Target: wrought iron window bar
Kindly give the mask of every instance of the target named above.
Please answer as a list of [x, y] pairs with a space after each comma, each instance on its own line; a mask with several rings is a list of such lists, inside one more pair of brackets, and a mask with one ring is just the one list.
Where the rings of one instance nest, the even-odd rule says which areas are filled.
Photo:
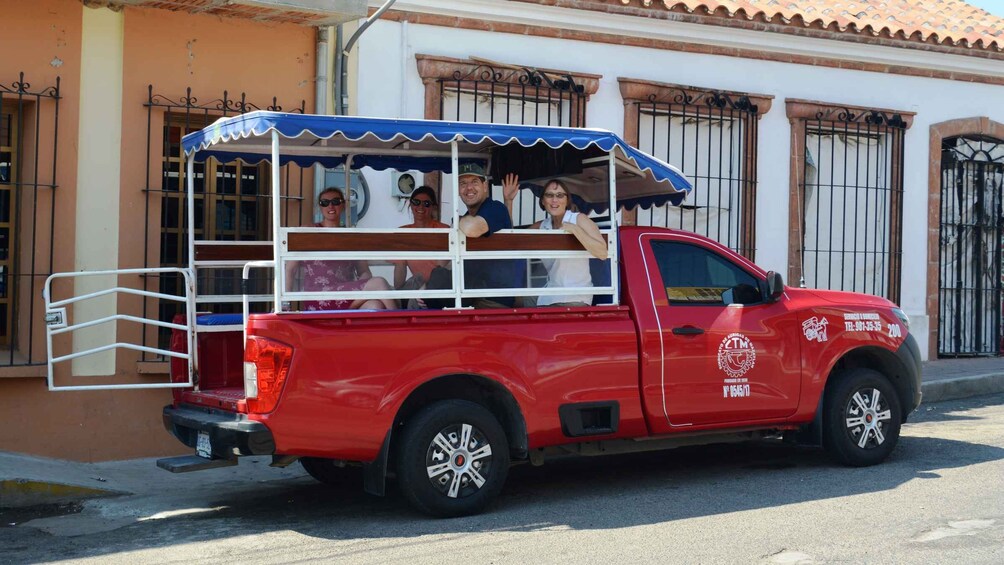
[[[6, 170], [0, 179], [0, 185], [6, 185], [0, 200], [0, 226], [7, 230], [7, 240], [0, 250], [7, 253], [0, 261], [4, 270], [0, 275], [0, 307], [5, 310], [0, 317], [3, 334], [0, 349], [0, 366], [42, 365], [46, 363], [44, 348], [37, 348], [35, 341], [35, 309], [38, 290], [53, 270], [55, 211], [55, 192], [58, 186], [57, 177], [60, 88], [60, 76], [55, 77], [54, 85], [35, 90], [25, 78], [24, 72], [19, 72], [18, 79], [8, 84], [0, 83], [0, 121], [6, 122], [4, 140], [0, 140], [0, 161]], [[39, 232], [47, 229], [49, 234], [47, 256], [41, 257], [38, 250]], [[31, 218], [19, 218], [25, 208], [26, 191], [30, 191]], [[25, 301], [27, 305], [26, 333], [20, 331], [23, 316], [18, 306]], [[30, 237], [30, 248], [26, 258], [21, 253], [22, 237]], [[25, 139], [31, 140], [30, 168], [26, 169]], [[51, 141], [51, 164], [42, 162], [42, 149], [49, 150]], [[25, 220], [31, 221], [30, 235], [22, 233]], [[19, 297], [25, 283], [27, 287], [27, 301]], [[49, 174], [49, 182], [44, 182], [40, 175]], [[23, 262], [27, 262], [27, 270], [22, 272]], [[26, 178], [26, 170], [30, 172], [30, 178]]]
[[[174, 98], [154, 93], [154, 86], [149, 84], [147, 102], [146, 179], [145, 183], [144, 268], [150, 267], [152, 262], [161, 267], [187, 266], [187, 247], [180, 244], [185, 238], [184, 219], [187, 205], [183, 181], [185, 173], [180, 150], [180, 138], [186, 133], [197, 130], [218, 119], [260, 110], [305, 113], [306, 101], [301, 99], [300, 106], [287, 111], [274, 96], [270, 104], [262, 105], [249, 101], [245, 92], [234, 98], [225, 89], [221, 97], [202, 102], [187, 88], [184, 96]], [[269, 209], [272, 195], [270, 188], [271, 176], [267, 171], [269, 164], [223, 163], [211, 159], [199, 165], [196, 175], [201, 176], [203, 185], [201, 211], [193, 228], [206, 234], [217, 231], [215, 238], [223, 240], [260, 239], [260, 235], [269, 233], [270, 215], [264, 214], [250, 225], [242, 220], [246, 203], [253, 200], [255, 209]], [[287, 189], [283, 209], [283, 223], [304, 221], [304, 176], [302, 168], [292, 165], [285, 165], [282, 174]], [[200, 288], [240, 287], [240, 271], [235, 268], [227, 270], [222, 267], [214, 271], [204, 272], [196, 283]], [[155, 134], [153, 127], [155, 112], [163, 112], [164, 125], [161, 137], [162, 148], [157, 158], [162, 170], [159, 186], [150, 184], [155, 160], [151, 157]], [[169, 206], [172, 199], [176, 200], [175, 225], [167, 226], [170, 221], [162, 207], [159, 229], [152, 229], [151, 198], [160, 198], [163, 206]], [[209, 211], [219, 204], [233, 203], [233, 225], [226, 229], [217, 230]], [[160, 292], [171, 293], [180, 282], [179, 276], [169, 273], [156, 276]], [[178, 309], [177, 304], [156, 300], [160, 319], [168, 323]], [[163, 232], [172, 230], [178, 242], [172, 257], [165, 256], [165, 246], [172, 235], [165, 236]], [[154, 260], [149, 256], [151, 235], [160, 237], [160, 256]], [[245, 176], [254, 176], [255, 190], [249, 193], [241, 186]], [[162, 328], [157, 335], [158, 346], [164, 346], [171, 336]], [[144, 298], [143, 317], [147, 317], [151, 299]], [[256, 170], [253, 175], [238, 173], [248, 166]], [[254, 284], [264, 286], [269, 278], [263, 275]], [[176, 142], [171, 135], [172, 126], [180, 130]], [[152, 359], [145, 352], [142, 361], [162, 360], [160, 356]], [[216, 309], [226, 310], [229, 306], [217, 304]], [[143, 346], [147, 346], [148, 336], [143, 335]], [[228, 180], [233, 183], [232, 190], [227, 191]], [[210, 171], [216, 172], [213, 179], [207, 178]], [[228, 305], [236, 312], [236, 305]]]
[[[759, 108], [748, 96], [718, 91], [662, 87], [660, 94], [651, 94], [646, 101], [635, 102], [640, 148], [680, 168], [695, 184], [693, 195], [681, 206], [674, 210], [669, 207], [639, 211], [636, 220], [639, 225], [651, 225], [690, 230], [714, 239], [752, 260], [755, 256], [756, 242], [755, 232], [757, 175], [756, 164]], [[709, 216], [702, 227], [701, 212]], [[648, 135], [642, 135], [643, 127], [647, 125]], [[711, 220], [713, 209], [718, 211]]]
[[939, 309], [938, 356], [997, 356], [1002, 352], [1002, 282], [1002, 249], [1004, 245], [1004, 140], [975, 136], [965, 136], [945, 139], [942, 145], [942, 179], [939, 236]]
[[802, 213], [802, 239], [800, 265], [809, 286], [875, 294], [899, 303], [901, 290], [903, 169], [906, 122], [901, 115], [877, 110], [861, 110], [836, 107], [819, 111], [805, 122], [802, 142], [805, 153], [799, 190]]

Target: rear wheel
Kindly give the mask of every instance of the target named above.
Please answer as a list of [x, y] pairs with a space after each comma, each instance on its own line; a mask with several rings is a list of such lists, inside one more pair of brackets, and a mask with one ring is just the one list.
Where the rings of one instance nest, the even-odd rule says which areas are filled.
[[902, 418], [901, 406], [895, 391], [886, 377], [874, 370], [861, 368], [847, 371], [834, 376], [836, 380], [826, 393], [823, 418], [823, 433], [824, 445], [832, 457], [841, 463], [853, 466], [867, 466], [876, 464], [886, 459], [898, 442]]
[[396, 455], [396, 465], [399, 487], [408, 500], [420, 511], [438, 517], [450, 517], [474, 514], [482, 511], [499, 494], [505, 481], [510, 463], [508, 443], [504, 431], [492, 413], [478, 404], [461, 400], [448, 400], [434, 403], [417, 413], [405, 426]]
[[302, 457], [298, 460], [308, 474], [321, 483], [332, 486], [342, 486], [360, 481], [360, 476], [359, 469], [342, 465], [336, 460], [310, 457]]

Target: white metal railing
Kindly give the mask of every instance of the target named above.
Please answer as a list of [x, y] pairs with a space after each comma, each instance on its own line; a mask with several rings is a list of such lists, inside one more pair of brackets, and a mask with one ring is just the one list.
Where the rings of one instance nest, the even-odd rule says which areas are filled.
[[[557, 295], [574, 292], [612, 295], [613, 304], [619, 304], [618, 250], [616, 229], [606, 230], [611, 285], [602, 287], [574, 288], [517, 288], [464, 290], [464, 260], [489, 259], [531, 259], [537, 257], [591, 257], [587, 251], [513, 251], [469, 252], [466, 248], [466, 238], [459, 230], [459, 175], [450, 175], [451, 229], [443, 230], [416, 230], [428, 233], [447, 231], [449, 240], [449, 248], [433, 251], [414, 252], [380, 251], [315, 251], [290, 253], [287, 236], [298, 231], [327, 230], [323, 228], [282, 228], [280, 211], [281, 193], [281, 135], [274, 129], [269, 133], [271, 143], [267, 146], [271, 157], [272, 223], [272, 240], [274, 268], [273, 312], [282, 313], [284, 304], [303, 300], [332, 299], [427, 298], [454, 298], [454, 308], [462, 308], [462, 298], [485, 296], [524, 296]], [[450, 290], [365, 291], [318, 293], [287, 290], [286, 263], [299, 260], [380, 260], [389, 259], [406, 260], [410, 258], [432, 260], [450, 260], [452, 268], [452, 284]], [[616, 210], [616, 187], [617, 157], [612, 149], [606, 156], [593, 158], [589, 161], [600, 164], [605, 160], [607, 164], [607, 182], [609, 210]], [[189, 226], [194, 226], [194, 156], [186, 153], [188, 216]], [[460, 157], [479, 159], [485, 156], [479, 153], [460, 152], [458, 138], [449, 142], [450, 164], [448, 171], [459, 171]], [[345, 186], [350, 186], [349, 178], [353, 155], [373, 153], [369, 148], [346, 145], [340, 155], [344, 158]], [[284, 153], [313, 155], [320, 151], [318, 147], [287, 146]], [[196, 273], [194, 232], [189, 231], [189, 270]], [[380, 148], [378, 154], [418, 155], [409, 148]], [[408, 229], [386, 230], [355, 230], [350, 226], [343, 231], [405, 234]], [[322, 151], [339, 153], [337, 149], [325, 144]], [[615, 225], [620, 224], [619, 210], [615, 216]], [[428, 154], [443, 155], [444, 151], [436, 150]], [[219, 143], [216, 150], [224, 149], [225, 144]], [[263, 143], [259, 148], [263, 153], [266, 147]], [[535, 230], [526, 233], [542, 233]]]
[[[514, 260], [575, 258], [594, 258], [589, 252], [584, 250], [505, 250], [475, 251], [467, 249], [467, 238], [457, 230], [450, 228], [405, 228], [391, 229], [302, 227], [304, 228], [280, 228], [280, 243], [277, 275], [280, 303], [319, 300], [347, 300], [433, 298], [453, 298], [458, 305], [463, 298], [511, 296], [546, 296], [577, 294], [610, 295], [616, 297], [617, 289], [615, 285], [579, 287], [518, 287], [465, 289], [464, 284], [464, 271], [464, 261], [509, 259]], [[291, 284], [286, 275], [287, 265], [292, 262], [305, 261], [332, 261], [337, 260], [399, 261], [408, 260], [453, 261], [454, 279], [460, 281], [451, 289], [392, 290], [382, 291], [312, 291], [290, 290]], [[431, 234], [442, 233], [448, 235], [449, 247], [433, 251], [289, 251], [289, 235], [298, 233], [396, 235], [404, 239], [410, 234]], [[495, 232], [501, 234], [528, 235], [555, 237], [568, 234], [558, 231], [512, 229]], [[603, 229], [600, 234], [607, 235], [609, 264], [612, 281], [616, 280], [613, 274], [618, 267], [610, 229]], [[254, 267], [272, 266], [272, 262], [255, 262]], [[249, 270], [245, 267], [245, 280]]]
[[[245, 294], [242, 300], [242, 320], [243, 332], [242, 347], [246, 346], [247, 340], [248, 319], [250, 311], [250, 299], [249, 295]], [[244, 264], [242, 271], [242, 281], [247, 281], [250, 269], [255, 268], [274, 268], [276, 261], [252, 261]], [[280, 308], [274, 308], [275, 312], [282, 309], [280, 304]], [[241, 283], [246, 285], [246, 282]]]
[[[206, 271], [227, 270], [235, 270], [242, 269], [249, 260], [229, 258], [231, 259], [215, 259], [211, 260], [197, 259], [192, 263], [197, 275], [195, 279], [196, 287], [196, 304], [242, 303], [246, 298], [252, 302], [271, 302], [274, 298], [273, 294], [259, 294], [247, 296], [244, 293], [244, 276], [235, 282], [241, 286], [239, 293], [235, 294], [217, 294], [215, 286], [218, 280], [210, 276], [207, 292], [200, 292], [198, 287], [199, 281], [199, 275]], [[223, 249], [237, 247], [260, 247], [267, 248], [271, 256], [272, 246], [271, 241], [234, 241], [196, 240], [194, 247], [198, 249], [217, 247]]]
[[[148, 268], [64, 273], [53, 274], [47, 278], [43, 290], [46, 318], [47, 361], [48, 390], [91, 390], [114, 389], [176, 388], [193, 386], [197, 360], [197, 349], [195, 345], [195, 295], [194, 278], [191, 270], [179, 268]], [[75, 385], [56, 386], [54, 376], [54, 364], [118, 349], [126, 349], [187, 360], [188, 376], [187, 382]], [[142, 332], [147, 325], [186, 331], [187, 354], [159, 348], [143, 346], [119, 341], [58, 356], [53, 353], [53, 337], [59, 335], [118, 321], [134, 322], [143, 326]], [[184, 303], [186, 307], [186, 324], [182, 325], [159, 320], [117, 313], [117, 303], [114, 313], [91, 320], [70, 324], [67, 315], [67, 308], [86, 301], [105, 296], [116, 296], [126, 294]], [[167, 273], [181, 274], [185, 282], [185, 295], [181, 296], [127, 287], [119, 286], [119, 277], [123, 275], [146, 275]], [[59, 279], [72, 279], [81, 277], [114, 277], [114, 283], [112, 287], [60, 300], [52, 300], [52, 283]]]

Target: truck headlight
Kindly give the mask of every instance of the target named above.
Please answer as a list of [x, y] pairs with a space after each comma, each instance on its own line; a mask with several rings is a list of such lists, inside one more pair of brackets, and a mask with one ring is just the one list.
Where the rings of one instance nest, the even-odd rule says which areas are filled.
[[902, 323], [908, 332], [910, 328], [910, 321], [908, 316], [902, 309], [898, 308], [893, 308], [892, 312]]

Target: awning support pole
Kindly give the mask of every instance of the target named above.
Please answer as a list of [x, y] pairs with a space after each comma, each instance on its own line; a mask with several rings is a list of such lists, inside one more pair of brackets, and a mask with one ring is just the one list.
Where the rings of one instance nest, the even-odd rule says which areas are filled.
[[354, 227], [352, 216], [352, 205], [351, 196], [352, 192], [351, 185], [351, 168], [354, 155], [350, 154], [346, 156], [344, 166], [344, 198], [346, 199], [345, 212], [346, 217], [345, 224], [346, 227]]
[[187, 299], [186, 306], [186, 321], [188, 325], [188, 350], [191, 354], [191, 361], [188, 368], [189, 374], [189, 382], [193, 382], [195, 390], [199, 391], [199, 384], [195, 377], [198, 370], [198, 358], [196, 313], [195, 300], [197, 289], [197, 275], [195, 269], [195, 235], [194, 176], [194, 165], [195, 151], [186, 156], [186, 168], [188, 236], [188, 270], [190, 274], [190, 285], [186, 292]]
[[617, 208], [616, 195], [616, 161], [615, 150], [611, 149], [608, 155], [609, 199], [609, 207], [611, 223], [610, 234], [608, 240], [608, 256], [610, 260], [609, 264], [611, 271], [610, 275], [611, 285], [613, 289], [612, 304], [619, 305], [619, 299], [618, 232], [621, 221], [621, 211]]
[[[281, 298], [285, 288], [285, 270], [284, 265], [280, 258], [282, 243], [280, 239], [281, 208], [280, 159], [279, 132], [272, 130], [271, 159], [272, 205], [272, 233], [274, 266], [273, 270], [274, 312], [279, 313], [282, 309]], [[243, 322], [247, 325], [247, 319]]]
[[455, 308], [462, 308], [461, 294], [463, 287], [463, 265], [461, 257], [462, 246], [466, 247], [466, 237], [459, 228], [459, 147], [455, 139], [451, 144], [451, 199], [453, 203], [452, 216], [452, 227], [450, 239], [450, 248], [454, 255], [452, 272], [453, 286], [455, 294]]

